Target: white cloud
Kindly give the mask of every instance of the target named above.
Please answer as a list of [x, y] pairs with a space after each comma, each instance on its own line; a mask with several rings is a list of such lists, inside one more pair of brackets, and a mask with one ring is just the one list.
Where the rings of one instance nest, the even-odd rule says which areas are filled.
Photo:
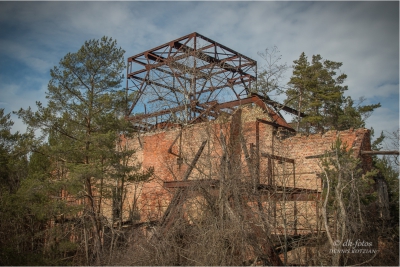
[[[20, 3], [0, 2], [0, 9], [0, 41], [1, 50], [36, 71], [42, 80], [42, 85], [36, 93], [28, 91], [18, 83], [19, 89], [11, 95], [16, 99], [21, 99], [23, 105], [34, 105], [34, 100], [43, 98], [48, 79], [45, 75], [66, 53], [77, 51], [84, 41], [106, 35], [118, 40], [118, 44], [127, 51], [126, 58], [195, 31], [231, 48], [256, 60], [262, 65], [263, 61], [256, 53], [276, 44], [282, 53], [282, 63], [287, 62], [289, 66], [304, 51], [310, 58], [314, 54], [319, 54], [326, 59], [343, 62], [342, 71], [348, 75], [347, 84], [349, 88], [348, 94], [357, 99], [361, 96], [377, 99], [381, 103], [398, 96], [399, 64], [399, 25], [398, 2], [225, 2], [46, 2]], [[20, 107], [17, 101], [8, 102], [12, 97], [5, 99], [1, 97], [1, 102], [7, 102], [14, 110]], [[380, 115], [390, 118], [392, 125], [399, 125], [398, 117], [388, 116], [380, 111]], [[367, 121], [385, 126], [377, 114]], [[0, 96], [4, 95], [3, 88], [0, 88]]]
[[[371, 117], [367, 119], [366, 124], [367, 128], [369, 128], [373, 127], [375, 131], [375, 137], [379, 136], [380, 132], [384, 131], [393, 132], [398, 130], [399, 129], [398, 124], [399, 118], [399, 114], [392, 111], [394, 110], [391, 109], [383, 106], [375, 111], [371, 116]], [[396, 126], [396, 122], [397, 120], [397, 124]]]
[[399, 84], [384, 84], [376, 87], [376, 90], [374, 90], [374, 95], [377, 96], [388, 97], [392, 97], [399, 93]]
[[[25, 133], [26, 127], [20, 119], [16, 115], [12, 114], [13, 111], [17, 111], [21, 108], [26, 109], [29, 107], [31, 107], [33, 111], [37, 110], [35, 102], [39, 101], [43, 103], [46, 103], [45, 93], [47, 89], [47, 82], [41, 81], [34, 77], [26, 77], [22, 80], [17, 83], [6, 83], [0, 76], [0, 98], [5, 102], [1, 102], [0, 107], [4, 108], [5, 113], [11, 113], [11, 120], [14, 121], [13, 132], [18, 131]], [[35, 88], [35, 90], [27, 90], [26, 87], [29, 81], [34, 81], [42, 84], [40, 88]], [[3, 106], [2, 103], [6, 103]]]
[[11, 40], [0, 40], [0, 46], [2, 49], [1, 53], [3, 53], [8, 56], [20, 61], [20, 63], [24, 64], [30, 68], [38, 72], [44, 73], [48, 73], [49, 70], [53, 65], [49, 58], [44, 51], [40, 51], [39, 53], [35, 53], [36, 48], [31, 48], [25, 44]]

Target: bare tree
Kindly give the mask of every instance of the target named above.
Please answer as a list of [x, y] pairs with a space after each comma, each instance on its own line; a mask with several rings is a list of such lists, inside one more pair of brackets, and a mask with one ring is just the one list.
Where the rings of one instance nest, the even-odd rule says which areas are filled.
[[263, 52], [258, 52], [258, 55], [265, 60], [265, 65], [261, 67], [261, 70], [259, 70], [258, 77], [257, 92], [261, 94], [266, 97], [272, 97], [274, 98], [278, 96], [284, 95], [287, 89], [287, 85], [284, 81], [286, 72], [289, 68], [286, 63], [280, 64], [281, 57], [280, 52], [277, 46], [273, 46], [272, 49], [268, 48]]

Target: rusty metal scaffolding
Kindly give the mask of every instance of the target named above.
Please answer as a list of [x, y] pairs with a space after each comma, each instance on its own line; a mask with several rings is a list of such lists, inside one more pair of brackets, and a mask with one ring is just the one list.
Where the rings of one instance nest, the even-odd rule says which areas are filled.
[[[290, 201], [304, 201], [317, 200], [321, 193], [317, 190], [308, 190], [292, 187], [281, 188], [271, 184], [260, 184], [259, 174], [260, 157], [268, 158], [269, 166], [274, 160], [292, 163], [294, 170], [295, 160], [261, 152], [259, 145], [259, 124], [262, 123], [291, 132], [296, 132], [284, 119], [279, 112], [281, 110], [298, 115], [297, 111], [255, 93], [257, 77], [257, 65], [256, 61], [210, 39], [195, 32], [128, 58], [126, 94], [134, 93], [134, 97], [127, 112], [126, 117], [137, 129], [145, 131], [177, 125], [183, 125], [211, 120], [224, 113], [234, 114], [232, 118], [232, 126], [229, 144], [237, 150], [230, 152], [231, 164], [240, 161], [241, 151], [246, 154], [247, 164], [252, 173], [253, 189], [260, 201], [266, 201], [266, 195], [275, 190], [275, 194], [267, 199], [277, 201], [284, 198]], [[183, 177], [181, 181], [164, 181], [164, 187], [177, 190], [168, 207], [160, 221], [160, 225], [166, 232], [179, 215], [177, 207], [183, 203], [187, 197], [189, 188], [194, 188], [193, 184], [207, 189], [211, 195], [219, 193], [220, 181], [216, 180], [187, 180], [202, 153], [207, 141], [203, 141], [198, 151]], [[256, 144], [250, 144], [250, 153], [246, 152], [248, 145], [240, 139], [241, 123], [241, 112], [233, 112], [238, 106], [250, 104], [260, 107], [271, 120], [256, 119]], [[260, 240], [264, 252], [275, 266], [283, 264], [277, 255], [281, 253], [274, 250], [272, 241]], [[181, 154], [172, 153], [172, 147], [178, 139], [182, 142], [181, 131], [169, 148], [168, 152], [178, 157], [178, 164], [182, 164]], [[254, 232], [261, 237], [263, 232], [258, 225], [251, 225]], [[271, 172], [269, 180], [273, 181]]]
[[195, 32], [128, 58], [127, 79], [126, 91], [135, 91], [135, 96], [126, 115], [141, 113], [143, 115], [130, 117], [131, 121], [142, 127], [161, 122], [172, 122], [177, 121], [188, 123], [201, 119], [216, 116], [214, 106], [218, 102], [230, 100], [239, 100], [248, 97], [256, 82], [257, 72], [257, 65], [256, 61], [210, 39]]

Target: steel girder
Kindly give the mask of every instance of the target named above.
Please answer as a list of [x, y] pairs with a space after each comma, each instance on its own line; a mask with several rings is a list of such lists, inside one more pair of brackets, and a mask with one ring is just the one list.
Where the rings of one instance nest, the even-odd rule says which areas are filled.
[[126, 87], [127, 93], [135, 92], [126, 117], [130, 117], [132, 113], [156, 114], [158, 116], [144, 116], [140, 122], [154, 124], [167, 121], [171, 122], [188, 123], [194, 122], [197, 118], [209, 116], [200, 105], [204, 103], [215, 101], [222, 103], [228, 101], [244, 99], [249, 96], [251, 89], [255, 85], [257, 73], [257, 65], [256, 61], [210, 39], [195, 32], [128, 58], [127, 75], [127, 83]]

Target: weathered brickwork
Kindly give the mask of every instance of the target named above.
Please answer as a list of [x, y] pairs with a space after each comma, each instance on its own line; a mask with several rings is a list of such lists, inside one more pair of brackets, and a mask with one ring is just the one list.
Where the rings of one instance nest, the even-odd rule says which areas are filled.
[[359, 129], [355, 130], [351, 129], [350, 130], [338, 132], [339, 131], [330, 131], [323, 134], [318, 134], [306, 136], [302, 135], [298, 135], [286, 139], [280, 142], [283, 151], [288, 155], [295, 160], [296, 186], [297, 187], [318, 189], [321, 185], [319, 179], [316, 179], [316, 175], [320, 173], [320, 158], [311, 156], [325, 155], [323, 153], [330, 151], [332, 146], [338, 138], [342, 141], [342, 145], [353, 150], [353, 156], [361, 159], [363, 168], [366, 170], [370, 169], [372, 165], [372, 157], [365, 155], [361, 155], [361, 150], [370, 150], [370, 131], [367, 129]]
[[[136, 209], [141, 221], [157, 220], [163, 215], [170, 201], [175, 189], [167, 189], [162, 186], [164, 181], [181, 181], [189, 167], [204, 140], [208, 141], [188, 180], [211, 179], [220, 179], [221, 160], [224, 153], [224, 146], [235, 140], [240, 143], [234, 145], [238, 149], [240, 161], [233, 166], [231, 172], [239, 175], [241, 180], [251, 182], [251, 169], [257, 167], [256, 145], [258, 140], [260, 155], [268, 154], [278, 156], [285, 160], [273, 159], [263, 156], [259, 157], [259, 183], [264, 184], [321, 190], [319, 158], [306, 158], [312, 156], [321, 155], [330, 150], [332, 145], [338, 137], [347, 145], [348, 149], [353, 149], [353, 155], [360, 158], [365, 169], [369, 168], [371, 164], [371, 158], [360, 154], [360, 150], [370, 150], [369, 130], [361, 129], [338, 132], [330, 131], [324, 134], [287, 136], [283, 131], [277, 130], [272, 126], [265, 123], [258, 123], [257, 119], [271, 121], [259, 108], [244, 108], [241, 118], [240, 135], [235, 139], [231, 130], [232, 126], [230, 117], [220, 118], [216, 121], [194, 124], [182, 128], [178, 127], [138, 134], [135, 138], [127, 141], [130, 147], [137, 150], [135, 162], [140, 162], [143, 168], [154, 167], [154, 176], [150, 181], [138, 184], [131, 184], [128, 188], [123, 218], [128, 219], [132, 209]], [[296, 204], [296, 212], [302, 213], [301, 219], [291, 222], [298, 229], [310, 227], [311, 217], [316, 216], [316, 205], [314, 201], [304, 201]], [[294, 213], [294, 202], [288, 203], [274, 202], [275, 208], [265, 201], [264, 205], [270, 212], [284, 206], [289, 215]], [[282, 223], [277, 215], [276, 228]], [[254, 165], [249, 165], [249, 158]], [[188, 202], [186, 206], [194, 206]]]

